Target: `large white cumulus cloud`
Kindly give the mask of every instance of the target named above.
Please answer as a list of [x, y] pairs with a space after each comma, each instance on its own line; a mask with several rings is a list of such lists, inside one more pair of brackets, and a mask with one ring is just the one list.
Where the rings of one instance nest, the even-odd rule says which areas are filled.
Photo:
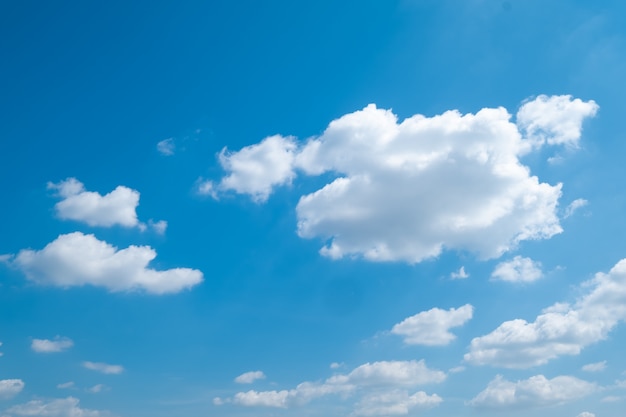
[[498, 257], [523, 240], [548, 238], [562, 231], [556, 212], [562, 184], [541, 183], [518, 158], [544, 144], [578, 143], [583, 119], [596, 113], [597, 105], [567, 96], [539, 97], [521, 106], [516, 125], [505, 108], [485, 108], [474, 114], [461, 114], [455, 110], [432, 117], [416, 115], [401, 121], [391, 112], [372, 105], [331, 122], [323, 134], [299, 146], [290, 138], [275, 136], [237, 152], [221, 153], [221, 162], [227, 173], [219, 188], [250, 195], [257, 201], [265, 200], [275, 186], [291, 182], [297, 172], [309, 175], [332, 173], [336, 178], [317, 191], [302, 196], [297, 206], [298, 234], [304, 238], [321, 238], [327, 242], [320, 252], [328, 257], [360, 256], [373, 261], [404, 261], [413, 263], [439, 255], [444, 249], [469, 250], [484, 258]]
[[200, 283], [203, 279], [202, 271], [187, 268], [177, 268], [160, 271], [149, 268], [148, 264], [157, 256], [156, 252], [150, 246], [130, 246], [124, 249], [118, 249], [106, 242], [98, 240], [94, 235], [76, 232], [60, 236], [40, 250], [25, 249], [20, 251], [11, 262], [31, 280], [42, 284], [66, 287], [88, 285], [101, 286], [115, 292], [122, 291], [142, 290], [155, 294], [175, 293]]

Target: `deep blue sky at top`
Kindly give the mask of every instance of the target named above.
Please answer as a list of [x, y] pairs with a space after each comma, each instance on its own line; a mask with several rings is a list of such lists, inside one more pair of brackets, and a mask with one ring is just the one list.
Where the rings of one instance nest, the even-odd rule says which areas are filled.
[[[153, 265], [161, 269], [185, 266], [203, 270], [206, 282], [189, 292], [164, 298], [109, 293], [93, 288], [70, 290], [24, 287], [20, 273], [3, 268], [0, 301], [0, 339], [5, 356], [2, 366], [28, 381], [29, 393], [52, 397], [61, 371], [80, 382], [80, 370], [42, 362], [28, 368], [28, 338], [66, 335], [75, 340], [74, 358], [121, 362], [130, 370], [126, 379], [110, 383], [115, 400], [84, 399], [88, 407], [114, 410], [124, 416], [151, 415], [149, 395], [171, 393], [169, 379], [155, 379], [163, 373], [186, 380], [179, 389], [189, 396], [220, 387], [241, 372], [263, 367], [288, 384], [326, 377], [329, 361], [351, 361], [351, 366], [373, 360], [415, 357], [411, 350], [388, 356], [386, 346], [367, 349], [358, 344], [403, 318], [432, 307], [448, 308], [493, 297], [485, 309], [495, 313], [462, 339], [490, 331], [502, 321], [524, 314], [530, 319], [542, 308], [572, 294], [567, 275], [533, 288], [510, 288], [447, 282], [437, 279], [472, 261], [467, 254], [448, 254], [416, 266], [328, 260], [316, 254], [321, 242], [297, 238], [294, 209], [298, 196], [317, 189], [323, 179], [305, 179], [277, 193], [263, 206], [237, 195], [218, 202], [194, 194], [198, 177], [218, 179], [223, 173], [214, 156], [225, 146], [235, 150], [277, 133], [305, 138], [320, 134], [330, 121], [372, 103], [392, 109], [401, 119], [419, 113], [430, 116], [455, 108], [465, 113], [504, 105], [513, 115], [523, 99], [540, 94], [567, 94], [598, 102], [602, 110], [585, 131], [584, 153], [568, 155], [568, 165], [549, 168], [544, 154], [524, 160], [542, 180], [553, 184], [564, 180], [563, 204], [583, 196], [602, 217], [566, 229], [568, 234], [543, 242], [522, 244], [527, 255], [552, 254], [541, 259], [548, 270], [566, 263], [578, 282], [626, 257], [624, 212], [626, 204], [620, 180], [625, 173], [619, 162], [626, 149], [623, 119], [626, 7], [621, 1], [489, 1], [485, 0], [215, 1], [152, 1], [60, 2], [5, 1], [0, 4], [0, 187], [4, 195], [0, 210], [0, 255], [44, 246], [59, 235], [77, 230], [77, 223], [57, 221], [46, 183], [76, 176], [89, 189], [105, 193], [121, 184], [141, 191], [139, 217], [169, 220], [165, 237], [131, 231], [81, 228], [118, 246], [149, 244], [160, 252]], [[169, 159], [156, 152], [156, 142], [175, 137], [178, 153]], [[505, 318], [497, 315], [511, 297], [529, 297]], [[477, 263], [473, 274], [486, 280], [494, 265]], [[480, 369], [474, 373], [483, 388], [494, 374]], [[450, 366], [443, 354], [428, 359], [435, 366]], [[466, 346], [460, 345], [453, 353], [460, 357]], [[136, 394], [149, 379], [154, 385]], [[189, 416], [205, 415], [193, 408]]]

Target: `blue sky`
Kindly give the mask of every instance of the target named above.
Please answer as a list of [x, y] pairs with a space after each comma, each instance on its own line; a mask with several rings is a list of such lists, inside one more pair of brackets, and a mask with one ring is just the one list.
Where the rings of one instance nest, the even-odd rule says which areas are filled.
[[245, 2], [5, 2], [0, 5], [0, 181], [4, 196], [0, 209], [0, 413], [4, 417], [396, 416], [469, 417], [480, 416], [621, 417], [626, 403], [626, 244], [623, 98], [626, 93], [626, 7], [621, 2], [448, 0]]

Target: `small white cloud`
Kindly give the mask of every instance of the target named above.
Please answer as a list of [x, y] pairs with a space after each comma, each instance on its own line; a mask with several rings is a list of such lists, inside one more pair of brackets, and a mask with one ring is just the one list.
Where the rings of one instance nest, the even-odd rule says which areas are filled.
[[417, 392], [411, 396], [406, 390], [388, 390], [390, 391], [379, 392], [365, 395], [356, 405], [356, 408], [353, 414], [355, 416], [386, 416], [407, 415], [415, 409], [428, 409], [438, 405], [443, 401], [437, 394], [429, 395], [422, 391]]
[[124, 368], [120, 365], [112, 365], [100, 362], [96, 362], [84, 361], [83, 366], [87, 369], [99, 372], [105, 374], [120, 374], [124, 372]]
[[196, 182], [195, 189], [197, 194], [204, 196], [209, 196], [218, 201], [218, 196], [217, 192], [216, 187], [213, 181], [201, 179], [203, 178], [199, 178]]
[[569, 376], [559, 376], [552, 379], [548, 379], [542, 375], [533, 376], [528, 379], [515, 382], [507, 381], [499, 375], [488, 384], [487, 388], [468, 403], [476, 408], [531, 408], [561, 404], [579, 399], [592, 393], [597, 390], [597, 385]]
[[6, 264], [10, 263], [11, 259], [12, 259], [12, 255], [8, 254], [4, 254], [0, 255], [0, 263], [4, 263]]
[[58, 384], [57, 387], [59, 389], [67, 389], [72, 388], [76, 385], [75, 384], [73, 381], [69, 381], [67, 382]]
[[470, 274], [466, 273], [464, 266], [461, 266], [459, 270], [451, 273], [450, 276], [453, 279], [465, 279], [469, 277], [469, 275]]
[[262, 407], [283, 408], [287, 408], [287, 402], [290, 397], [290, 392], [286, 390], [278, 391], [273, 390], [271, 391], [260, 391], [251, 390], [249, 391], [236, 393], [232, 400], [233, 403], [239, 405], [247, 407]]
[[618, 402], [623, 400], [625, 398], [618, 396], [606, 396], [601, 399], [601, 402], [606, 403]]
[[452, 328], [461, 326], [471, 319], [473, 314], [473, 307], [467, 304], [457, 309], [453, 308], [448, 310], [444, 310], [437, 308], [422, 312], [408, 318], [397, 324], [392, 328], [391, 333], [404, 336], [404, 343], [412, 345], [417, 345], [436, 346], [447, 345], [457, 337], [449, 331]]
[[582, 370], [586, 372], [599, 372], [605, 370], [607, 361], [602, 361], [600, 362], [587, 364], [582, 367]]
[[535, 281], [543, 277], [543, 273], [541, 269], [541, 263], [532, 260], [532, 259], [519, 256], [515, 256], [512, 260], [499, 263], [496, 267], [491, 275], [492, 279], [509, 282], [524, 282], [526, 283]]
[[229, 174], [220, 181], [219, 186], [221, 191], [232, 190], [241, 194], [249, 194], [257, 202], [265, 202], [275, 186], [290, 184], [295, 175], [293, 163], [295, 157], [296, 145], [293, 138], [276, 135], [266, 138], [258, 144], [245, 147], [237, 152], [229, 152], [225, 147], [219, 155], [220, 164]]
[[544, 364], [553, 359], [563, 355], [577, 355], [585, 347], [606, 338], [609, 333], [619, 322], [626, 321], [626, 259], [622, 259], [607, 273], [597, 273], [593, 279], [580, 286], [586, 293], [572, 305], [564, 303], [558, 303], [546, 309], [532, 322], [520, 319], [506, 321], [489, 334], [471, 340], [470, 350], [464, 357], [466, 361], [478, 365], [488, 365], [512, 368], [526, 368]]
[[59, 196], [64, 198], [54, 206], [58, 217], [64, 220], [73, 220], [85, 223], [92, 226], [110, 227], [116, 225], [127, 227], [142, 227], [136, 215], [136, 208], [139, 204], [140, 192], [124, 186], [119, 186], [109, 193], [103, 196], [96, 192], [86, 191], [83, 184], [75, 178], [69, 178], [58, 183], [48, 183], [48, 189], [56, 190]]
[[103, 384], [97, 384], [87, 389], [87, 392], [94, 393], [98, 393], [109, 390], [109, 387]]
[[72, 397], [68, 397], [64, 399], [56, 399], [48, 401], [36, 400], [30, 401], [24, 404], [16, 405], [11, 407], [5, 411], [4, 417], [20, 416], [37, 417], [103, 417], [108, 414], [95, 410], [84, 409], [79, 407], [79, 399]]
[[157, 221], [149, 220], [148, 224], [157, 234], [162, 235], [164, 234], [167, 228], [168, 224], [168, 222], [164, 220]]
[[566, 210], [565, 208], [564, 218], [567, 218], [571, 216], [579, 209], [587, 205], [588, 205], [588, 201], [584, 199], [580, 198], [575, 200], [567, 206]]
[[21, 379], [6, 379], [4, 380], [0, 380], [0, 399], [9, 399], [14, 397], [22, 391], [25, 385]]
[[157, 256], [156, 252], [149, 246], [132, 246], [120, 250], [104, 241], [100, 241], [92, 234], [86, 235], [78, 232], [62, 235], [39, 251], [26, 249], [19, 252], [12, 263], [25, 274], [27, 278], [40, 284], [64, 287], [91, 285], [104, 287], [113, 292], [141, 290], [154, 294], [176, 293], [200, 283], [203, 279], [202, 271], [186, 268], [177, 268], [160, 271], [149, 268], [148, 264]]
[[233, 380], [237, 383], [242, 384], [250, 384], [256, 381], [257, 380], [266, 378], [265, 374], [261, 371], [251, 371], [240, 375]]
[[175, 151], [175, 147], [174, 138], [169, 138], [159, 141], [157, 144], [157, 149], [162, 155], [169, 156], [174, 155]]
[[541, 145], [545, 143], [552, 145], [567, 145], [571, 147], [577, 147], [581, 135], [583, 119], [595, 116], [599, 107], [593, 100], [586, 102], [579, 99], [572, 99], [571, 95], [553, 96], [540, 95], [535, 99], [527, 102], [522, 105], [516, 116], [517, 124], [525, 133], [527, 138], [537, 145]]
[[338, 369], [344, 366], [344, 363], [342, 363], [334, 362], [330, 364], [330, 369]]
[[212, 401], [214, 405], [219, 406], [223, 405], [225, 402], [222, 398], [218, 397], [214, 397]]
[[456, 366], [458, 367], [454, 367], [448, 370], [448, 373], [452, 374], [457, 373], [458, 373], [462, 372], [466, 370], [465, 366]]
[[595, 417], [595, 414], [594, 414], [590, 412], [584, 411], [585, 412], [581, 412], [577, 417]]
[[[4, 355], [2, 354], [4, 353], [0, 352], [0, 357]], [[2, 344], [4, 343], [0, 342], [0, 346], [2, 346]]]
[[41, 353], [52, 353], [61, 352], [71, 348], [74, 344], [72, 340], [66, 337], [62, 337], [57, 335], [53, 340], [43, 339], [33, 339], [31, 345], [31, 349], [36, 352]]

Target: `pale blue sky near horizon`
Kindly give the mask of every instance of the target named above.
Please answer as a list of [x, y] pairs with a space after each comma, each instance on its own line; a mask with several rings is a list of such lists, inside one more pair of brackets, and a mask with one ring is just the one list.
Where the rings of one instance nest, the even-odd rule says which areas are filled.
[[0, 183], [4, 196], [0, 211], [0, 416], [164, 417], [175, 416], [433, 416], [531, 415], [558, 417], [621, 417], [626, 403], [626, 273], [618, 263], [626, 257], [625, 138], [622, 98], [626, 92], [626, 6], [619, 2], [487, 0], [206, 1], [181, 2], [2, 2], [0, 9]]

